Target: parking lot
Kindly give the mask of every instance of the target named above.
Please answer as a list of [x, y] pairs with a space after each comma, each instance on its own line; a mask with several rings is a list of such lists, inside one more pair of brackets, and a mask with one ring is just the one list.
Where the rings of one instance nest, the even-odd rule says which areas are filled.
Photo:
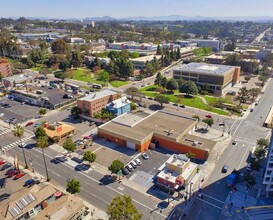
[[16, 122], [22, 122], [35, 117], [38, 114], [40, 107], [27, 105], [27, 104], [22, 105], [21, 103], [13, 100], [7, 99], [6, 97], [2, 97], [0, 100], [0, 102], [4, 104], [8, 104], [8, 106], [6, 107], [2, 107], [4, 106], [0, 105], [0, 113], [1, 113], [5, 114], [0, 118], [3, 120], [14, 118], [16, 119]]

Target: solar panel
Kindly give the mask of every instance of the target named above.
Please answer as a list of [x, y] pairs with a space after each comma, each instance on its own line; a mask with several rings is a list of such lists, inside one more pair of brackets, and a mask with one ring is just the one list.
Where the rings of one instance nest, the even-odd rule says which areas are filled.
[[15, 218], [17, 216], [23, 212], [19, 209], [19, 208], [15, 206], [16, 207], [11, 208], [9, 211], [11, 215]]
[[36, 199], [32, 193], [31, 193], [29, 194], [28, 195], [28, 196], [32, 202], [36, 200]]
[[19, 199], [16, 203], [16, 204], [21, 210], [25, 207], [24, 204], [21, 203]]

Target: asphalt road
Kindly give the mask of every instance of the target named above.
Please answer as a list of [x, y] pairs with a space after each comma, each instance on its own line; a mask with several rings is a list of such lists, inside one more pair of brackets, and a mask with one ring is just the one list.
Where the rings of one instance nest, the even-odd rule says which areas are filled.
[[[50, 160], [58, 154], [56, 152], [48, 148], [45, 151], [49, 174], [53, 181], [64, 188], [66, 188], [67, 180], [72, 178], [80, 180], [81, 184], [81, 191], [80, 196], [84, 199], [100, 209], [105, 210], [107, 209], [107, 206], [111, 201], [117, 194], [124, 195], [122, 194], [130, 195], [134, 202], [136, 207], [140, 210], [143, 215], [143, 219], [165, 219], [169, 212], [171, 211], [170, 208], [164, 209], [162, 215], [156, 208], [158, 201], [151, 198], [122, 184], [116, 182], [104, 185], [99, 180], [103, 179], [103, 175], [93, 170], [87, 173], [83, 172], [74, 171], [74, 167], [71, 165], [66, 163], [58, 164], [51, 163]], [[33, 163], [34, 170], [44, 176], [45, 176], [45, 170], [44, 165], [42, 161], [42, 157], [41, 150], [34, 147], [31, 149], [25, 149], [27, 160], [32, 159]], [[6, 153], [12, 156], [18, 154], [19, 160], [23, 161], [22, 154], [22, 150], [18, 147], [14, 147]], [[33, 144], [33, 141], [28, 142]]]
[[[202, 190], [204, 194], [210, 196], [210, 200], [205, 196], [203, 200], [199, 199], [196, 199], [190, 209], [185, 219], [192, 220], [214, 220], [219, 219], [223, 205], [230, 190], [226, 186], [226, 176], [234, 169], [242, 171], [245, 169], [251, 148], [256, 145], [257, 138], [268, 138], [271, 133], [270, 130], [262, 127], [264, 121], [273, 103], [273, 80], [271, 80], [268, 85], [265, 91], [265, 94], [260, 98], [258, 106], [255, 107], [254, 111], [250, 113], [245, 119], [233, 120], [232, 124], [229, 123], [229, 129], [233, 138], [237, 140], [238, 144], [235, 146], [230, 143], [230, 144], [219, 158], [211, 174], [207, 180], [205, 185]], [[221, 169], [225, 163], [229, 166], [229, 171], [225, 174], [221, 173]], [[177, 208], [184, 208], [184, 204], [180, 204]]]

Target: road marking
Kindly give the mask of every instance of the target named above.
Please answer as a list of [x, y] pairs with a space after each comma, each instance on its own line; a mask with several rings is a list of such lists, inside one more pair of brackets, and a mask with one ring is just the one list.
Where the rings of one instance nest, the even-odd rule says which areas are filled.
[[197, 200], [202, 201], [205, 203], [206, 203], [212, 206], [221, 210], [222, 210], [222, 207], [220, 207], [207, 201], [203, 200], [199, 198], [197, 198]]
[[[80, 172], [81, 175], [85, 176], [85, 177], [90, 179], [99, 184], [101, 182], [89, 176], [84, 173]], [[133, 201], [142, 206], [146, 208], [151, 211], [153, 210], [153, 209], [134, 199], [132, 199]], [[107, 185], [105, 187], [112, 190], [117, 193], [123, 196], [125, 195], [121, 192]], [[167, 218], [167, 216], [161, 213], [157, 212], [157, 214], [161, 215], [162, 217]], [[44, 155], [49, 158], [52, 159], [55, 157], [52, 157], [45, 153]], [[66, 166], [71, 169], [72, 169], [72, 167], [64, 163], [61, 164], [65, 166]], [[32, 149], [36, 151], [40, 153], [42, 152], [37, 149], [34, 148]], [[105, 202], [108, 206], [109, 204]], [[147, 197], [148, 199], [148, 196]]]
[[220, 200], [210, 196], [206, 194], [202, 193], [203, 195], [212, 199], [214, 199], [214, 200], [224, 204], [226, 202], [224, 202]]
[[234, 136], [235, 134], [243, 121], [242, 119], [233, 133]]
[[247, 153], [249, 153], [249, 151], [250, 143], [247, 147], [247, 149], [244, 154], [240, 162], [238, 169], [239, 170], [244, 159]]

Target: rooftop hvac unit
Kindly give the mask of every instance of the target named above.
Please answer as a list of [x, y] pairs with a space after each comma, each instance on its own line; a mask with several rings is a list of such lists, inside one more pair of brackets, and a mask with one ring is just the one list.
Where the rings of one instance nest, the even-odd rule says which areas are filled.
[[199, 141], [194, 141], [192, 144], [192, 146], [197, 146], [198, 142]]

